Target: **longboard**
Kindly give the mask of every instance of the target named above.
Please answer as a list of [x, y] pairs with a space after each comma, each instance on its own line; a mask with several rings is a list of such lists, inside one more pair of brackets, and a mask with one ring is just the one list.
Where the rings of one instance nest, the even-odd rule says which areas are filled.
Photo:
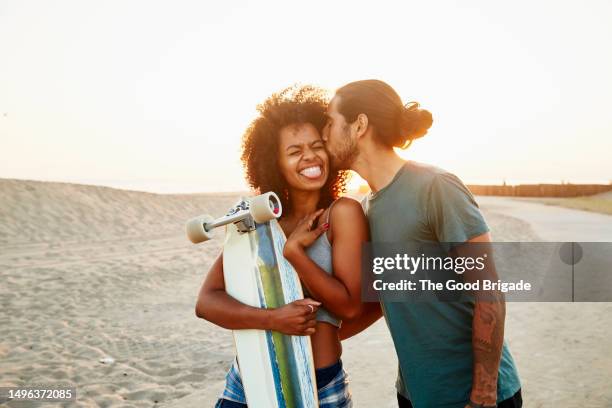
[[[286, 238], [277, 221], [282, 211], [278, 197], [273, 192], [247, 199], [243, 199], [233, 207], [226, 216], [215, 220], [209, 216], [197, 217], [187, 222], [187, 235], [195, 243], [210, 239], [212, 227], [226, 225], [223, 261], [225, 286], [228, 294], [243, 303], [259, 308], [275, 308], [304, 297], [297, 273], [282, 254]], [[252, 408], [318, 408], [317, 391], [310, 336], [289, 336], [278, 332], [259, 330], [233, 330], [239, 366], [248, 406]]]

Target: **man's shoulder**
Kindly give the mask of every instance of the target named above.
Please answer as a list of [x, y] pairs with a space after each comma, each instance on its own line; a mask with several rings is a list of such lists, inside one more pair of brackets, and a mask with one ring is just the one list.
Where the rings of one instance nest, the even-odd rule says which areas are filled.
[[440, 167], [429, 164], [418, 162], [412, 161], [406, 162], [406, 172], [409, 174], [419, 176], [426, 180], [430, 181], [434, 179], [438, 176], [448, 176], [454, 174]]
[[398, 180], [397, 186], [395, 189], [397, 194], [408, 192], [415, 197], [427, 196], [433, 185], [441, 180], [456, 178], [454, 174], [440, 167], [428, 164], [412, 161], [408, 161], [404, 166]]

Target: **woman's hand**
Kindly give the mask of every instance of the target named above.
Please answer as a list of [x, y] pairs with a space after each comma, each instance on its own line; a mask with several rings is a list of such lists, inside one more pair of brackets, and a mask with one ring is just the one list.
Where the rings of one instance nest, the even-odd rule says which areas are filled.
[[314, 243], [315, 240], [324, 232], [329, 228], [329, 224], [325, 223], [313, 229], [312, 228], [315, 220], [322, 214], [324, 210], [320, 209], [302, 219], [288, 238], [284, 248], [284, 256], [289, 260], [296, 252], [300, 252]]
[[329, 219], [332, 223], [333, 237], [331, 244], [333, 274], [329, 273], [310, 258], [303, 248], [311, 243], [330, 226], [325, 224], [309, 231], [320, 212], [314, 213], [301, 222], [286, 244], [283, 253], [285, 257], [292, 265], [300, 278], [302, 284], [313, 297], [323, 303], [326, 309], [340, 319], [349, 320], [357, 318], [362, 313], [361, 292], [361, 262], [362, 246], [368, 239], [368, 227], [367, 220], [359, 202], [349, 198], [339, 198], [335, 203]]
[[298, 336], [310, 335], [315, 332], [316, 318], [316, 313], [321, 303], [314, 300], [306, 298], [292, 302], [281, 307], [269, 310], [270, 314], [270, 329], [276, 331], [289, 335], [300, 335]]
[[321, 303], [311, 299], [301, 299], [275, 309], [264, 309], [243, 304], [227, 294], [223, 276], [223, 254], [221, 253], [214, 262], [201, 287], [195, 309], [196, 316], [228, 329], [235, 330], [246, 329], [273, 330], [291, 335], [309, 335], [314, 333], [316, 322], [316, 313]]

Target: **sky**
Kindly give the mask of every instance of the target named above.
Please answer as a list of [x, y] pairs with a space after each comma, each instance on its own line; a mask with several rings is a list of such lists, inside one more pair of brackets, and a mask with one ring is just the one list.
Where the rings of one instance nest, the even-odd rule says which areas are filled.
[[197, 1], [56, 1], [0, 0], [0, 177], [76, 182], [160, 192], [232, 191], [246, 189], [239, 160], [241, 135], [256, 114], [255, 106], [272, 93], [294, 83], [314, 84], [332, 91], [350, 81], [371, 78], [383, 79], [395, 88], [405, 102], [417, 101], [434, 115], [434, 122], [429, 134], [401, 154], [404, 158], [437, 165], [455, 173], [467, 183], [537, 183], [541, 182], [612, 183], [612, 1], [492, 1], [488, 0], [386, 1], [252, 1], [213, 2]]

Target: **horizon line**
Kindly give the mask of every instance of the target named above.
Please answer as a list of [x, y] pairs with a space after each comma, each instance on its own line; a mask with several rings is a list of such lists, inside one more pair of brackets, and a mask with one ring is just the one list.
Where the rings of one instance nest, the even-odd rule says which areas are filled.
[[[192, 182], [187, 182], [165, 181], [161, 180], [155, 181], [131, 180], [97, 180], [93, 179], [75, 180], [39, 179], [26, 178], [0, 177], [0, 181], [36, 182], [45, 183], [66, 184], [87, 186], [94, 187], [105, 187], [120, 190], [165, 195], [216, 194], [239, 194], [252, 192], [248, 188], [242, 189], [238, 188], [234, 189], [199, 189], [192, 187], [198, 183]], [[570, 181], [562, 180], [559, 182], [516, 182], [510, 183], [506, 181], [502, 181], [497, 183], [483, 182], [463, 182], [468, 186], [507, 186], [509, 187], [523, 185], [593, 185], [612, 186], [612, 180], [605, 182], [585, 182], [575, 183]], [[354, 188], [347, 189], [347, 192], [361, 192], [369, 188], [367, 184], [361, 184]], [[159, 188], [163, 185], [190, 185], [191, 187], [183, 189], [179, 189]]]

